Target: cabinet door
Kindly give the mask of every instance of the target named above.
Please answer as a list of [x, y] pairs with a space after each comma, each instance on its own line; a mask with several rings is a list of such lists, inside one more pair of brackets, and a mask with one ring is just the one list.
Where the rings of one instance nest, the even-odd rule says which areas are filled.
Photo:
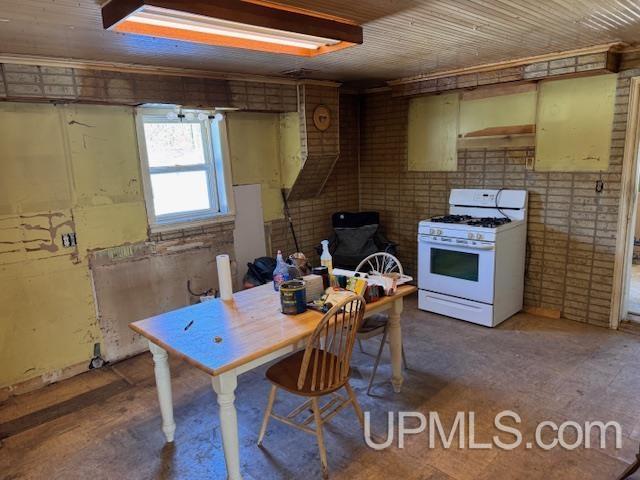
[[459, 106], [459, 93], [444, 95], [438, 95], [414, 98], [410, 102], [408, 120], [408, 171], [455, 171], [457, 167], [457, 145]]
[[536, 139], [536, 171], [600, 171], [608, 169], [610, 152], [617, 74], [541, 82], [539, 90], [539, 100]]

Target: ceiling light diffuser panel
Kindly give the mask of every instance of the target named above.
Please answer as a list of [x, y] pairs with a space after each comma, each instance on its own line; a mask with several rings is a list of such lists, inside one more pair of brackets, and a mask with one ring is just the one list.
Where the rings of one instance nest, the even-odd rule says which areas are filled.
[[362, 43], [362, 28], [348, 21], [313, 12], [285, 7], [260, 1], [234, 0], [205, 1], [187, 0], [112, 0], [102, 7], [103, 24], [105, 29], [128, 33], [220, 46], [312, 57]]

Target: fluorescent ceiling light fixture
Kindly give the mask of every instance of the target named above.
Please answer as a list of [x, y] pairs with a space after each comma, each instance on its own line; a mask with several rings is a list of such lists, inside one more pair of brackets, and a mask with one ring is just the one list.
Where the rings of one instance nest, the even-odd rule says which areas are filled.
[[339, 40], [317, 37], [290, 32], [284, 32], [273, 29], [248, 25], [236, 22], [209, 18], [204, 16], [178, 12], [154, 7], [149, 7], [138, 13], [129, 16], [127, 21], [149, 25], [166, 27], [243, 39], [259, 41], [314, 50], [324, 46], [335, 45]]
[[315, 56], [362, 43], [362, 28], [344, 20], [272, 4], [258, 0], [221, 0], [206, 2], [183, 0], [112, 0], [102, 8], [103, 23], [105, 28], [121, 32], [138, 34], [206, 44], [304, 56]]

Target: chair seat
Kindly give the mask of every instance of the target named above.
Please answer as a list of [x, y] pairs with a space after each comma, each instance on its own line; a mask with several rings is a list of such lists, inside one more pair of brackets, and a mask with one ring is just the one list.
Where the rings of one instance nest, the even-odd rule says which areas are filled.
[[[303, 350], [286, 357], [270, 367], [266, 372], [266, 378], [275, 385], [292, 393], [304, 396], [321, 396], [338, 390], [343, 387], [348, 380], [348, 375], [345, 381], [336, 385], [329, 389], [319, 390], [311, 390], [312, 373], [313, 369], [309, 367], [305, 382], [302, 389], [298, 389], [298, 379], [305, 351]], [[335, 355], [326, 352], [328, 365], [336, 360]], [[329, 379], [329, 370], [328, 367], [324, 373], [325, 379]], [[312, 363], [317, 349], [314, 349], [311, 355], [311, 361]], [[320, 355], [326, 354], [321, 350]]]
[[363, 323], [358, 330], [357, 338], [367, 339], [381, 334], [385, 327], [388, 322], [388, 316], [383, 314], [377, 314], [365, 319]]

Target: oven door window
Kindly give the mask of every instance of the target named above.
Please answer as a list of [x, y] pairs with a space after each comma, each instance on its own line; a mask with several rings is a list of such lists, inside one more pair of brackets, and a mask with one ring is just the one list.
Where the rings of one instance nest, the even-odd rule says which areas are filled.
[[447, 276], [470, 281], [478, 282], [479, 268], [479, 254], [455, 251], [435, 248], [430, 248], [431, 256], [431, 273], [441, 275]]

